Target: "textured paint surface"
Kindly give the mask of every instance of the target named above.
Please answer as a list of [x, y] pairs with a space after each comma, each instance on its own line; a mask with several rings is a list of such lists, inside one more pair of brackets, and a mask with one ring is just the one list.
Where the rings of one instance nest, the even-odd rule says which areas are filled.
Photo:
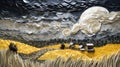
[[[89, 60], [94, 59], [100, 59], [106, 55], [110, 55], [119, 51], [120, 49], [120, 44], [108, 44], [105, 46], [99, 47], [95, 47], [95, 52], [93, 53], [88, 53], [87, 51], [83, 52], [82, 52], [78, 50], [77, 50], [68, 49], [69, 45], [68, 43], [65, 44], [66, 48], [67, 49], [61, 50], [55, 50], [46, 52], [45, 54], [40, 57], [39, 56], [39, 60], [53, 60], [59, 57], [62, 57], [66, 59], [70, 57], [74, 58], [72, 59], [77, 59], [83, 57], [84, 57], [85, 60], [88, 60], [91, 59]], [[0, 49], [4, 49], [8, 48], [8, 47], [11, 42], [15, 44], [18, 48], [18, 53], [29, 54], [33, 52], [38, 51], [42, 49], [50, 48], [54, 48], [59, 49], [60, 48], [60, 44], [58, 44], [51, 46], [47, 46], [42, 48], [38, 48], [30, 46], [26, 44], [18, 42], [7, 40], [0, 40], [0, 45], [1, 43], [0, 48]], [[75, 49], [76, 48], [77, 49], [79, 46], [76, 45]]]
[[[80, 52], [82, 51], [68, 49], [60, 50], [50, 51], [46, 53], [38, 59], [44, 60], [51, 59], [52, 60], [57, 58], [58, 57], [62, 57], [66, 59], [69, 57], [72, 57], [73, 59], [77, 59], [82, 57], [86, 60], [97, 59], [97, 60], [101, 59], [105, 56], [107, 55], [108, 56], [119, 51], [120, 51], [120, 44], [107, 44], [106, 46], [100, 47], [95, 47], [95, 52], [90, 53], [86, 51], [84, 52]], [[57, 47], [58, 48], [60, 47], [56, 46], [55, 45], [55, 49]]]
[[13, 43], [17, 46], [19, 54], [20, 53], [29, 54], [36, 51], [41, 50], [39, 48], [33, 47], [26, 44], [14, 41], [8, 40], [4, 40], [0, 39], [0, 47], [1, 51], [3, 49], [8, 49], [10, 43]]

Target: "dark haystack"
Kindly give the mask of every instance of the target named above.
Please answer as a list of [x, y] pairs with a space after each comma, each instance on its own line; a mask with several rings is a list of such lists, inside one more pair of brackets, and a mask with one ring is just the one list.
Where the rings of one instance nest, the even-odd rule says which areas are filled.
[[64, 43], [62, 43], [60, 49], [65, 49], [65, 47]]
[[15, 52], [19, 51], [18, 50], [15, 44], [11, 43], [10, 42], [9, 48], [11, 51]]

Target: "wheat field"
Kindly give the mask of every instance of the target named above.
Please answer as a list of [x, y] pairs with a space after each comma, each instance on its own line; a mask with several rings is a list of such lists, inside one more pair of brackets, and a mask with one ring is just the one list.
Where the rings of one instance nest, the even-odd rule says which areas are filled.
[[47, 60], [43, 62], [40, 62], [36, 60], [32, 60], [26, 59], [28, 60], [22, 59], [22, 57], [17, 53], [13, 52], [8, 49], [4, 50], [0, 50], [0, 67], [120, 67], [120, 51], [119, 51], [116, 53], [109, 56], [104, 56], [103, 59], [99, 60], [99, 61], [95, 59], [91, 60], [83, 60], [83, 59], [82, 57], [76, 60], [74, 60], [70, 58], [69, 58], [66, 60], [62, 59], [64, 58], [58, 57], [57, 59], [53, 60]]

